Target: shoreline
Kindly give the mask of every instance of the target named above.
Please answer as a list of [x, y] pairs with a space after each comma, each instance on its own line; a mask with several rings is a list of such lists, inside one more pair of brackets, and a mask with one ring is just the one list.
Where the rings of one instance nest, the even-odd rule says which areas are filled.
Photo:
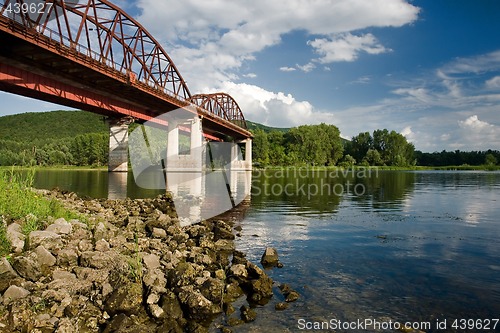
[[[82, 218], [68, 221], [62, 218], [43, 221], [43, 230], [33, 231], [26, 236], [21, 233], [22, 220], [0, 221], [7, 225], [7, 233], [12, 245], [11, 253], [0, 260], [0, 332], [16, 332], [36, 330], [43, 332], [207, 332], [214, 319], [220, 332], [230, 333], [232, 327], [255, 320], [256, 314], [253, 308], [267, 304], [273, 296], [273, 281], [260, 266], [247, 260], [244, 253], [235, 250], [234, 239], [241, 226], [230, 220], [213, 219], [185, 227], [180, 227], [171, 198], [166, 194], [155, 198], [134, 200], [84, 199], [71, 192], [35, 190], [46, 198], [58, 200], [69, 210], [78, 213]], [[246, 303], [238, 309], [233, 308], [233, 302], [242, 300]]]

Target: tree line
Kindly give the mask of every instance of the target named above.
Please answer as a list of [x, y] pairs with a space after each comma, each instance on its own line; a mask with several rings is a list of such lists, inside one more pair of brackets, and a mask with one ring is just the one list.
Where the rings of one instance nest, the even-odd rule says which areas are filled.
[[469, 165], [474, 166], [484, 165], [489, 166], [497, 165], [500, 161], [500, 152], [496, 150], [464, 152], [460, 151], [425, 153], [417, 150], [402, 134], [385, 129], [359, 133], [350, 140], [341, 139], [339, 129], [333, 125], [320, 124], [322, 125], [307, 125], [296, 127], [286, 131], [272, 129], [267, 131], [261, 128], [255, 128], [251, 131], [254, 135], [253, 146], [253, 161], [260, 166], [289, 166], [298, 165], [351, 167], [356, 165], [361, 166], [393, 166], [397, 167], [428, 166], [432, 167]]
[[[333, 125], [322, 124], [318, 125], [305, 125], [288, 129], [272, 128], [249, 122], [253, 136], [253, 161], [258, 166], [293, 166], [297, 165], [350, 167], [355, 165], [368, 166], [387, 166], [410, 167], [415, 165], [435, 167], [457, 165], [497, 165], [500, 161], [500, 152], [496, 150], [463, 152], [458, 150], [427, 153], [416, 151], [414, 145], [399, 133], [385, 129], [360, 133], [349, 140], [341, 138], [339, 129]], [[100, 116], [82, 111], [54, 111], [56, 112], [32, 113], [10, 116], [0, 117], [0, 166], [16, 165], [23, 166], [48, 166], [55, 165], [100, 166], [106, 165], [108, 161], [108, 127]]]
[[339, 129], [333, 125], [319, 124], [321, 125], [306, 125], [293, 128], [286, 132], [272, 130], [268, 132], [260, 129], [254, 130], [254, 146], [253, 150], [254, 162], [262, 166], [283, 166], [300, 165], [323, 166], [338, 166], [348, 167], [356, 165], [369, 165], [410, 166], [416, 164], [414, 146], [407, 141], [405, 137], [394, 131], [389, 132], [387, 129], [374, 131], [372, 136], [369, 132], [361, 133], [350, 141], [341, 138]]

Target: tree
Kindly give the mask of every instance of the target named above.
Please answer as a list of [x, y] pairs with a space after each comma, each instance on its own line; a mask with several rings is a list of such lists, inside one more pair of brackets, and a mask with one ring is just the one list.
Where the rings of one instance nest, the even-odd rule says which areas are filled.
[[490, 154], [486, 154], [485, 159], [485, 164], [488, 166], [492, 166], [497, 164], [498, 162], [496, 158], [493, 154], [489, 153]]
[[264, 166], [269, 164], [269, 142], [267, 133], [261, 129], [257, 129], [253, 131], [254, 138], [252, 143], [253, 145], [252, 153], [254, 162]]
[[369, 132], [364, 132], [357, 135], [353, 137], [349, 145], [348, 151], [351, 156], [357, 161], [361, 161], [365, 157], [368, 150], [373, 148], [373, 139]]

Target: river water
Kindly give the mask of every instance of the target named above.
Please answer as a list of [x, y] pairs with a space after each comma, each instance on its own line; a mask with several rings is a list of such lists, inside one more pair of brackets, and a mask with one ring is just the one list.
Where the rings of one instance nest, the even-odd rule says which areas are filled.
[[[271, 246], [277, 249], [284, 267], [266, 271], [278, 284], [287, 283], [302, 296], [285, 311], [275, 311], [274, 304], [284, 300], [278, 288], [269, 304], [256, 309], [258, 316], [255, 322], [235, 327], [234, 332], [312, 332], [329, 331], [346, 332], [379, 331], [396, 332], [395, 328], [406, 323], [428, 332], [472, 332], [481, 325], [488, 328], [485, 332], [500, 331], [500, 323], [495, 324], [500, 315], [500, 172], [444, 171], [391, 171], [361, 170], [350, 172], [292, 169], [282, 170], [253, 171], [251, 203], [237, 214], [237, 223], [243, 228], [236, 242], [237, 248], [245, 252], [250, 260], [258, 262], [265, 248]], [[93, 197], [116, 196], [121, 191], [134, 198], [156, 195], [160, 192], [136, 188], [130, 176], [121, 183], [109, 180], [107, 172], [95, 171], [44, 171], [37, 172], [35, 186], [42, 188], [57, 187]]]

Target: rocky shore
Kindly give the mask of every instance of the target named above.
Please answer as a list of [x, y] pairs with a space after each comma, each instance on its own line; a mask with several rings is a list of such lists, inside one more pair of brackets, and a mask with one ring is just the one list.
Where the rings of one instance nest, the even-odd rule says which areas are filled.
[[[0, 221], [7, 224], [7, 233], [12, 245], [12, 254], [0, 259], [0, 332], [52, 332], [63, 333], [86, 332], [122, 333], [171, 332], [206, 332], [214, 318], [221, 318], [219, 328], [223, 332], [231, 332], [231, 327], [255, 320], [254, 306], [266, 304], [273, 295], [273, 281], [260, 266], [247, 260], [244, 254], [234, 249], [235, 225], [231, 221], [211, 220], [187, 227], [180, 227], [171, 198], [165, 195], [150, 199], [127, 200], [82, 199], [71, 193], [56, 191], [40, 191], [46, 196], [61, 200], [67, 208], [81, 213], [82, 219], [68, 221], [64, 219], [44, 221], [45, 230], [33, 231], [26, 236], [21, 231], [22, 221]], [[280, 267], [275, 251], [267, 250], [261, 263]], [[298, 294], [287, 286], [279, 286], [289, 303], [297, 299]], [[234, 300], [246, 298], [245, 304], [238, 309], [233, 306]], [[276, 304], [276, 310], [286, 309], [287, 303]]]

